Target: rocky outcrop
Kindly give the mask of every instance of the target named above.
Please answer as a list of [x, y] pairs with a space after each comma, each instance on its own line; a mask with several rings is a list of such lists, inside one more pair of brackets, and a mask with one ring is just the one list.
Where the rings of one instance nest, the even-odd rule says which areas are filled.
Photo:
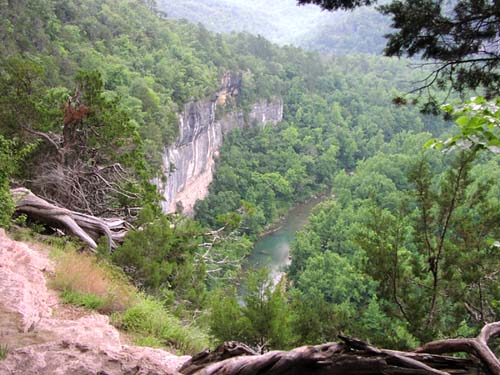
[[119, 333], [109, 322], [108, 317], [100, 314], [87, 315], [77, 319], [59, 319], [53, 316], [53, 309], [57, 304], [57, 296], [46, 287], [45, 274], [52, 272], [53, 266], [46, 253], [32, 248], [23, 243], [14, 241], [7, 237], [4, 231], [0, 229], [0, 343], [10, 349], [5, 360], [0, 361], [0, 375], [87, 375], [159, 374], [163, 375], [177, 374], [177, 370], [189, 357], [178, 357], [162, 350], [142, 347], [130, 346], [122, 344]]
[[233, 74], [226, 74], [222, 80], [222, 89], [210, 100], [203, 100], [186, 104], [182, 113], [179, 118], [179, 136], [176, 143], [167, 148], [163, 156], [163, 163], [166, 176], [166, 183], [157, 183], [165, 200], [163, 204], [163, 210], [168, 213], [180, 211], [188, 215], [192, 213], [194, 204], [198, 199], [202, 199], [208, 194], [208, 186], [212, 180], [215, 163], [224, 135], [232, 129], [259, 124], [271, 124], [275, 125], [283, 119], [283, 102], [279, 99], [255, 103], [249, 113], [245, 114], [241, 111], [232, 111], [221, 114], [229, 107], [234, 104], [239, 93], [241, 82], [241, 77]]

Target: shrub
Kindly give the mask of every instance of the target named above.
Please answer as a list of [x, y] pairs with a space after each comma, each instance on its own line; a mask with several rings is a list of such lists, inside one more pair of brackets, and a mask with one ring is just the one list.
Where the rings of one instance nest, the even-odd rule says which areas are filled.
[[10, 220], [15, 208], [14, 202], [10, 193], [10, 187], [9, 178], [17, 169], [19, 164], [24, 157], [31, 151], [32, 147], [27, 147], [23, 149], [19, 149], [18, 144], [13, 141], [5, 139], [1, 134], [0, 136], [0, 227], [8, 228], [10, 225]]
[[177, 299], [188, 299], [198, 304], [204, 295], [204, 271], [194, 260], [194, 255], [202, 238], [203, 230], [195, 221], [186, 218], [170, 219], [163, 215], [155, 216], [149, 207], [145, 207], [139, 219], [139, 224], [143, 223], [139, 230], [131, 230], [125, 238], [124, 243], [113, 252], [112, 257], [113, 262], [122, 267], [132, 278], [137, 286], [154, 293], [161, 289], [174, 290]]
[[10, 226], [10, 220], [15, 208], [10, 192], [9, 185], [7, 180], [3, 180], [0, 175], [0, 227], [7, 228]]

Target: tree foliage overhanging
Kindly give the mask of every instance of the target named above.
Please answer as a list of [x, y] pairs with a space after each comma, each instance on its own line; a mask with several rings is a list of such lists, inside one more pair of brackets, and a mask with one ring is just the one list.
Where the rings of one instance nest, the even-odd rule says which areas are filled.
[[322, 8], [329, 11], [341, 9], [349, 10], [361, 6], [370, 5], [376, 2], [376, 0], [298, 0], [298, 4], [302, 5], [305, 4], [314, 4], [318, 5]]
[[[435, 84], [440, 88], [449, 88], [458, 92], [463, 92], [469, 89], [484, 88], [487, 96], [492, 97], [500, 94], [500, 76], [498, 70], [500, 59], [498, 48], [500, 41], [500, 7], [496, 1], [465, 0], [450, 2], [431, 0], [402, 1], [396, 0], [379, 6], [379, 11], [392, 17], [392, 27], [396, 30], [387, 35], [388, 40], [384, 53], [389, 56], [406, 56], [423, 58], [431, 68], [431, 72], [417, 89], [422, 90]], [[355, 1], [349, 0], [298, 0], [299, 4], [314, 3], [327, 10], [350, 9], [365, 5], [374, 4], [378, 1], [366, 0]]]

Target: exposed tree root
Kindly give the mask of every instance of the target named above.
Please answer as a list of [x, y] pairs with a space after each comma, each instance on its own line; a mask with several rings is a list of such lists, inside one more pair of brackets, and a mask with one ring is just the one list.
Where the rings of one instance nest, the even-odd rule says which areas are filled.
[[104, 219], [80, 213], [56, 206], [35, 195], [29, 190], [25, 188], [17, 188], [11, 190], [16, 206], [16, 212], [25, 214], [43, 223], [65, 230], [70, 234], [80, 239], [94, 251], [97, 247], [97, 241], [102, 235], [107, 237], [109, 250], [115, 247], [117, 242], [121, 242], [130, 227], [128, 223], [121, 219]]
[[[425, 345], [414, 352], [403, 352], [376, 348], [364, 342], [345, 336], [339, 336], [343, 342], [301, 347], [290, 351], [274, 351], [259, 355], [246, 345], [228, 341], [212, 352], [207, 350], [195, 356], [178, 371], [185, 375], [256, 375], [303, 374], [326, 375], [352, 374], [369, 375], [407, 375], [411, 374], [420, 375], [486, 374], [491, 375], [500, 375], [499, 361], [487, 345], [489, 340], [500, 335], [500, 322], [485, 325], [478, 338], [458, 340], [453, 339], [433, 342]], [[466, 359], [440, 355], [436, 354], [466, 352], [474, 355], [474, 358]]]

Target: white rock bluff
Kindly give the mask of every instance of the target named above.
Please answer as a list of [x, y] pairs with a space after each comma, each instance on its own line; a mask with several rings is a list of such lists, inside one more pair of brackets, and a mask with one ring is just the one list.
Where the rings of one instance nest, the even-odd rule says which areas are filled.
[[179, 118], [179, 136], [176, 142], [166, 149], [162, 157], [166, 178], [166, 183], [157, 182], [165, 201], [161, 204], [165, 213], [182, 212], [188, 215], [192, 215], [195, 202], [206, 197], [209, 185], [213, 178], [215, 162], [225, 134], [232, 129], [253, 126], [257, 124], [270, 124], [275, 125], [283, 119], [283, 104], [281, 99], [259, 102], [254, 104], [249, 114], [245, 115], [242, 111], [234, 111], [216, 116], [216, 111], [226, 106], [230, 103], [234, 103], [241, 86], [241, 77], [233, 74], [225, 74], [222, 80], [222, 87], [211, 100], [203, 100], [186, 104]]

